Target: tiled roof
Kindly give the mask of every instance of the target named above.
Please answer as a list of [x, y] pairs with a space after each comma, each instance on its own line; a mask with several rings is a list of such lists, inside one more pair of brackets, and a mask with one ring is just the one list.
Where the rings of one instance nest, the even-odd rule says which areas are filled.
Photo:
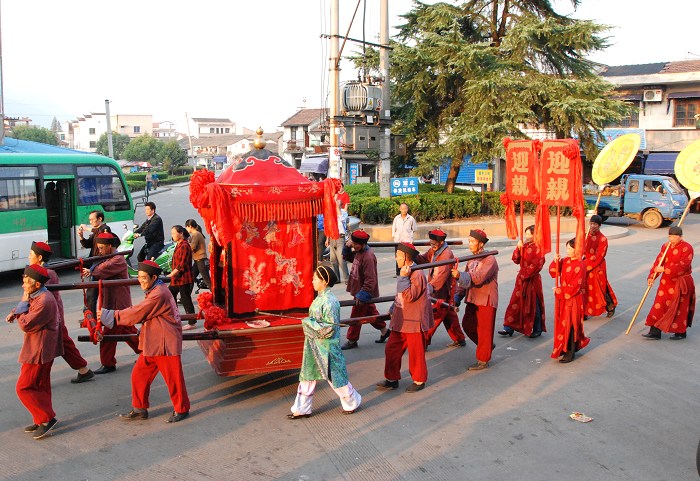
[[282, 127], [291, 126], [309, 125], [316, 120], [324, 121], [329, 112], [329, 109], [302, 109], [290, 117], [281, 124]]
[[233, 123], [230, 119], [224, 118], [193, 118], [191, 119], [195, 122], [202, 123]]
[[696, 72], [700, 72], [700, 60], [688, 60], [686, 61], [680, 61], [670, 62], [662, 69], [660, 73], [679, 73]]
[[655, 74], [660, 73], [664, 67], [669, 63], [666, 62], [661, 62], [657, 63], [633, 65], [612, 66], [608, 66], [600, 75], [604, 77], [633, 76]]

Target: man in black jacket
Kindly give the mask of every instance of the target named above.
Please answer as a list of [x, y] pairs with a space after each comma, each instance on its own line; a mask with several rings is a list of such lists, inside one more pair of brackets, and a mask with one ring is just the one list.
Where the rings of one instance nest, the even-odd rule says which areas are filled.
[[142, 236], [145, 238], [145, 244], [140, 251], [137, 257], [138, 261], [141, 262], [146, 259], [153, 259], [157, 257], [164, 245], [164, 232], [162, 218], [156, 214], [156, 205], [152, 202], [147, 202], [144, 207], [147, 220], [141, 226], [134, 230], [135, 238]]

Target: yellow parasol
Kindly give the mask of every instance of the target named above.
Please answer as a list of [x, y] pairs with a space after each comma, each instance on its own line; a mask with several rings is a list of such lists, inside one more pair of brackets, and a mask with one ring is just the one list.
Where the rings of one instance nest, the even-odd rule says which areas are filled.
[[607, 184], [624, 173], [633, 160], [639, 149], [642, 140], [638, 134], [626, 134], [617, 138], [605, 146], [595, 160], [592, 170], [592, 177], [594, 182], [599, 185]]
[[[679, 154], [676, 160], [675, 167], [675, 173], [677, 178], [682, 185], [689, 190], [690, 198], [682, 215], [677, 224], [680, 228], [692, 204], [700, 195], [700, 140], [698, 140], [683, 149]], [[628, 335], [650, 291], [657, 274], [654, 273], [636, 311], [633, 316], [626, 331]], [[658, 266], [662, 266], [671, 243], [667, 243], [666, 248], [659, 261]]]
[[677, 157], [675, 164], [675, 175], [679, 182], [690, 191], [700, 191], [700, 141], [699, 139], [682, 150]]

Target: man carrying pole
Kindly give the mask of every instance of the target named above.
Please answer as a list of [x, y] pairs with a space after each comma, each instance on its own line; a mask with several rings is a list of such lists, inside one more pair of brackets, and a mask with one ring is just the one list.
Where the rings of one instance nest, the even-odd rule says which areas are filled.
[[[369, 302], [379, 296], [377, 268], [377, 261], [373, 251], [367, 245], [370, 237], [365, 231], [355, 230], [343, 250], [343, 258], [352, 263], [350, 274], [346, 290], [354, 297], [355, 303], [351, 312], [351, 318], [370, 316], [379, 314], [374, 303]], [[361, 330], [361, 324], [355, 324], [349, 328], [346, 334], [347, 340], [341, 347], [342, 351], [358, 347], [358, 342]], [[380, 330], [380, 338], [376, 342], [383, 343], [388, 338], [390, 333], [384, 321], [370, 323], [375, 329]]]
[[[428, 281], [430, 292], [430, 296], [436, 299], [433, 325], [426, 333], [426, 349], [430, 342], [438, 327], [447, 316], [450, 310], [449, 306], [453, 298], [453, 279], [450, 274], [451, 266], [445, 265], [430, 269], [428, 276]], [[419, 264], [454, 259], [454, 254], [445, 241], [447, 234], [441, 230], [436, 229], [429, 232], [430, 248], [423, 254], [418, 255], [415, 259], [415, 263]], [[466, 345], [465, 336], [458, 322], [445, 323], [445, 327], [452, 341], [447, 347], [462, 347]]]
[[397, 246], [396, 259], [397, 264], [400, 268], [400, 275], [397, 281], [397, 294], [391, 310], [391, 325], [390, 335], [385, 348], [385, 368], [384, 372], [385, 380], [377, 384], [378, 389], [397, 389], [399, 383], [401, 367], [401, 361], [404, 351], [409, 350], [409, 372], [414, 382], [406, 389], [406, 393], [414, 393], [424, 389], [428, 374], [425, 353], [426, 334], [433, 324], [433, 315], [431, 303], [428, 294], [428, 284], [423, 271], [410, 269], [419, 253], [412, 244], [402, 242]]
[[21, 370], [16, 386], [16, 392], [19, 399], [32, 416], [33, 424], [26, 427], [24, 431], [32, 434], [33, 438], [38, 440], [44, 437], [57, 423], [52, 405], [50, 374], [54, 358], [62, 355], [62, 346], [60, 341], [59, 316], [56, 300], [44, 286], [49, 279], [48, 271], [38, 264], [25, 266], [23, 278], [23, 286], [24, 294], [21, 301], [6, 319], [10, 324], [17, 318], [17, 323], [24, 333], [24, 339], [18, 360], [21, 365]]
[[692, 326], [695, 308], [695, 287], [692, 275], [692, 262], [694, 254], [693, 247], [682, 238], [683, 232], [681, 227], [675, 226], [669, 228], [668, 237], [669, 241], [663, 245], [649, 273], [647, 285], [651, 286], [657, 276], [661, 275], [660, 284], [652, 306], [646, 320], [646, 325], [651, 327], [649, 332], [641, 335], [648, 339], [661, 339], [661, 332], [674, 333], [669, 339], [676, 340], [686, 339], [687, 328]]
[[[91, 380], [96, 375], [88, 367], [87, 361], [83, 358], [69, 334], [65, 324], [64, 310], [61, 296], [59, 291], [53, 291], [52, 294], [56, 300], [59, 319], [59, 338], [63, 348], [63, 352], [62, 357], [71, 368], [78, 371], [77, 376], [71, 380], [71, 383], [82, 383]], [[52, 254], [52, 250], [50, 246], [43, 242], [32, 242], [28, 259], [30, 265], [38, 264], [45, 268], [45, 263], [49, 260]], [[55, 271], [47, 268], [48, 278], [47, 285], [59, 283], [59, 278]]]
[[[467, 370], [482, 370], [487, 368], [492, 355], [496, 311], [498, 306], [498, 265], [494, 256], [485, 257], [468, 261], [464, 272], [459, 272], [456, 268], [451, 270], [452, 276], [459, 281], [455, 301], [466, 297], [465, 312], [462, 321], [462, 326], [467, 336], [477, 345], [476, 352], [477, 362], [469, 366]], [[489, 239], [484, 231], [479, 229], [472, 229], [468, 238], [470, 251], [474, 254], [481, 253]]]
[[[96, 281], [123, 279], [129, 279], [127, 263], [123, 256], [115, 256], [92, 265], [90, 269], [84, 268], [82, 274], [83, 278], [91, 278]], [[124, 309], [132, 306], [131, 291], [128, 285], [122, 286], [113, 286], [101, 290], [101, 307], [107, 309]], [[100, 344], [100, 356], [101, 366], [93, 373], [98, 374], [104, 374], [116, 371], [116, 355], [117, 342], [102, 340]], [[115, 253], [120, 243], [119, 239], [112, 233], [105, 232], [98, 235], [95, 240], [98, 254], [102, 256]], [[137, 334], [135, 326], [116, 326], [112, 329], [106, 330], [104, 334]], [[126, 342], [136, 354], [140, 353], [137, 339], [133, 338]]]
[[138, 358], [132, 372], [132, 411], [121, 416], [124, 420], [144, 420], [148, 418], [149, 397], [150, 387], [159, 371], [164, 379], [173, 404], [174, 410], [166, 422], [171, 423], [180, 421], [189, 416], [190, 403], [185, 384], [181, 361], [182, 345], [182, 331], [180, 315], [173, 297], [165, 284], [158, 278], [162, 271], [158, 264], [148, 259], [138, 264], [138, 281], [145, 294], [143, 303], [121, 310], [103, 309], [98, 314], [98, 318], [104, 326], [111, 329], [115, 326], [133, 326], [139, 322], [143, 325], [139, 338], [139, 348], [142, 352]]

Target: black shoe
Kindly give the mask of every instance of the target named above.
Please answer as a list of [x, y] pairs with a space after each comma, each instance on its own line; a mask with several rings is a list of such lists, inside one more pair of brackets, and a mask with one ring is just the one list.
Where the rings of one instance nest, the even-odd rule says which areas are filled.
[[102, 366], [93, 372], [95, 373], [93, 374], [103, 374], [110, 373], [116, 371], [116, 366]]
[[446, 345], [446, 347], [451, 348], [463, 347], [466, 346], [466, 341], [464, 340], [460, 341], [455, 341], [451, 343]]
[[307, 418], [311, 417], [311, 414], [299, 414], [289, 413], [291, 414], [287, 414], [287, 418], [291, 420], [294, 420], [303, 418]]
[[387, 390], [391, 389], [392, 390], [397, 389], [399, 385], [399, 381], [397, 380], [395, 381], [385, 380], [376, 384], [376, 387], [381, 390]]
[[508, 336], [512, 337], [513, 333], [513, 330], [502, 329], [502, 330], [497, 331], [498, 334], [502, 336]]
[[173, 411], [172, 415], [165, 421], [168, 423], [175, 423], [180, 421], [188, 417], [189, 415], [189, 411], [182, 413], [178, 413], [174, 411]]
[[583, 320], [585, 321], [590, 319], [590, 316], [586, 315], [584, 315]]
[[34, 424], [27, 426], [24, 428], [24, 432], [27, 433], [32, 433], [36, 431], [39, 427], [39, 425], [37, 424]]
[[379, 336], [381, 337], [377, 340], [375, 340], [375, 343], [384, 343], [389, 337], [391, 333], [391, 329], [387, 329], [385, 333], [385, 334]]
[[57, 423], [57, 420], [53, 417], [48, 423], [39, 425], [35, 431], [32, 437], [36, 440], [43, 438]]
[[94, 378], [95, 374], [92, 370], [89, 369], [85, 374], [82, 374], [78, 373], [76, 378], [71, 379], [70, 382], [75, 384], [80, 383], [86, 382]]
[[675, 333], [674, 335], [669, 338], [669, 339], [674, 340], [678, 340], [685, 339], [686, 337], [686, 333]]
[[613, 308], [613, 309], [607, 312], [607, 318], [610, 318], [614, 316], [616, 309], [617, 308]]
[[642, 335], [644, 338], [656, 340], [661, 339], [661, 334], [659, 333], [660, 334], [652, 333], [651, 331]]
[[536, 338], [541, 336], [542, 334], [542, 332], [541, 331], [536, 333], [534, 332], [530, 335], [527, 337], [532, 338]]
[[146, 409], [140, 410], [132, 409], [129, 413], [125, 414], [120, 414], [120, 418], [127, 420], [144, 420], [148, 419], [148, 412]]
[[407, 388], [406, 388], [405, 392], [410, 393], [414, 393], [423, 390], [425, 387], [425, 383], [419, 384], [418, 384], [414, 382], [414, 383]]
[[355, 341], [351, 341], [348, 340], [341, 346], [341, 350], [346, 350], [353, 349], [358, 347], [358, 343]]
[[567, 357], [563, 357], [557, 362], [562, 363], [569, 363], [573, 361], [574, 360], [573, 357], [569, 358]]

